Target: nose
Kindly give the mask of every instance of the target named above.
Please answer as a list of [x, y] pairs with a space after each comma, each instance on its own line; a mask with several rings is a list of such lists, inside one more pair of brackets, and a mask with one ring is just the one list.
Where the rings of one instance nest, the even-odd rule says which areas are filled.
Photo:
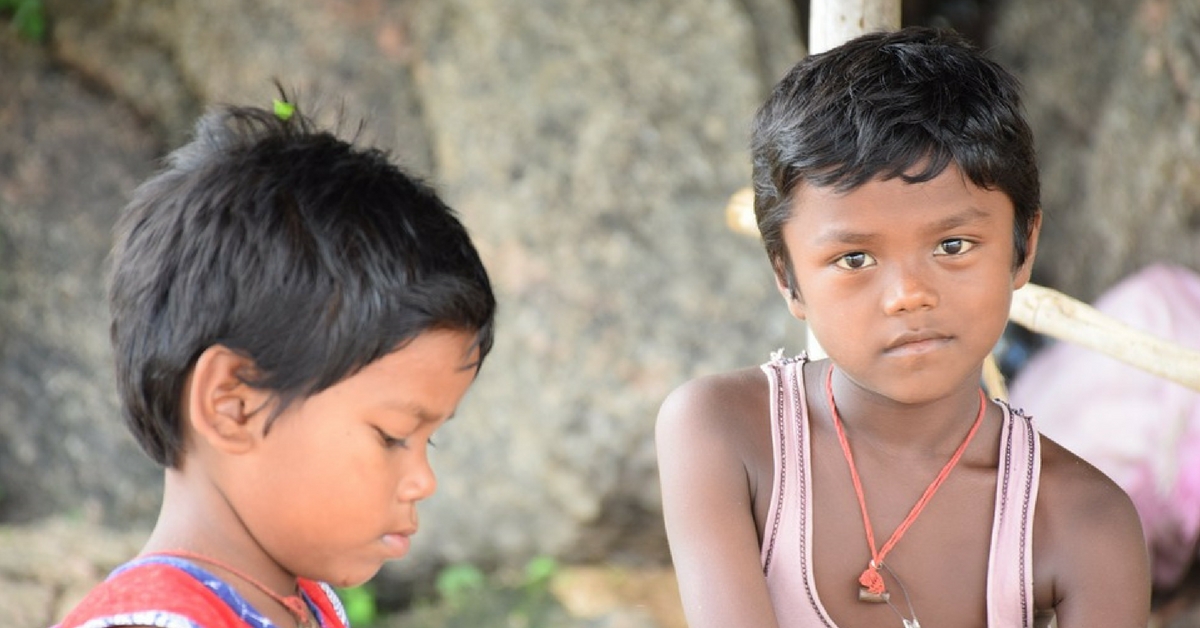
[[931, 274], [936, 271], [920, 261], [915, 261], [905, 264], [897, 264], [885, 276], [883, 299], [883, 308], [888, 315], [893, 315], [931, 309], [938, 305], [939, 297]]
[[437, 487], [437, 479], [429, 460], [426, 447], [421, 447], [418, 451], [414, 451], [406, 465], [399, 484], [398, 497], [401, 501], [414, 502], [427, 498], [435, 492]]

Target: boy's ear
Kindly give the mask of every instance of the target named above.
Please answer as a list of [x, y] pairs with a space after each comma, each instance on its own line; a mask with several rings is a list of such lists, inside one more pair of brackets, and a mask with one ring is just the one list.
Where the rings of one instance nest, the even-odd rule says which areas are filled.
[[789, 310], [792, 315], [799, 320], [805, 320], [806, 316], [804, 304], [797, 290], [793, 290], [790, 286], [787, 277], [787, 271], [776, 265], [775, 272], [776, 287], [779, 292], [787, 304]]
[[213, 345], [204, 351], [197, 360], [193, 368], [186, 396], [186, 418], [196, 439], [203, 441], [211, 448], [231, 454], [243, 453], [251, 449], [263, 433], [261, 422], [266, 394], [245, 384], [240, 376], [254, 369], [253, 361], [221, 345]]
[[1043, 215], [1040, 208], [1031, 221], [1028, 233], [1025, 259], [1014, 275], [1013, 290], [1020, 288], [1029, 283], [1037, 251]]

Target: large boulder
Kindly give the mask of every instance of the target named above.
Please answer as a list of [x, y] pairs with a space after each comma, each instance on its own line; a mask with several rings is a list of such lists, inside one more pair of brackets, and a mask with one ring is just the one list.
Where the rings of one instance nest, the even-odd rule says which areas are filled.
[[1027, 107], [1040, 152], [1046, 218], [1035, 278], [1087, 301], [1126, 276], [1155, 262], [1172, 262], [1200, 270], [1200, 52], [1200, 4], [1191, 1], [1131, 0], [1011, 0], [1001, 5], [992, 35], [995, 56], [1020, 74], [1027, 88]]
[[483, 565], [522, 564], [532, 554], [661, 562], [665, 557], [652, 439], [656, 407], [672, 387], [694, 375], [759, 362], [775, 347], [803, 342], [773, 289], [769, 268], [757, 243], [724, 227], [723, 205], [748, 180], [747, 133], [753, 109], [776, 79], [801, 55], [790, 6], [766, 0], [660, 0], [637, 3], [537, 0], [495, 4], [454, 0], [409, 0], [398, 2], [261, 1], [161, 2], [50, 0], [51, 41], [42, 49], [1, 34], [0, 111], [6, 131], [0, 139], [0, 291], [0, 486], [5, 487], [0, 519], [27, 521], [64, 511], [119, 527], [148, 525], [156, 514], [159, 478], [121, 428], [112, 389], [103, 284], [111, 226], [124, 200], [165, 151], [185, 140], [195, 115], [214, 102], [271, 102], [274, 78], [322, 106], [326, 120], [368, 118], [362, 138], [394, 151], [399, 161], [430, 180], [460, 210], [493, 275], [501, 305], [497, 346], [435, 455], [442, 488], [426, 507], [414, 555], [387, 576], [408, 580], [446, 561], [467, 560]]
[[[474, 232], [501, 298], [499, 335], [494, 353], [437, 454], [445, 471], [439, 493], [431, 499], [418, 557], [429, 547], [445, 558], [494, 560], [543, 552], [575, 559], [662, 560], [665, 556], [653, 443], [656, 406], [672, 387], [695, 374], [755, 363], [789, 339], [788, 315], [773, 290], [769, 268], [756, 243], [725, 228], [722, 211], [728, 196], [748, 181], [747, 128], [757, 103], [786, 65], [759, 54], [755, 41], [786, 42], [793, 61], [800, 55], [788, 19], [765, 20], [739, 3], [715, 0], [627, 3], [558, 0], [511, 2], [495, 8], [466, 0], [421, 3], [414, 22], [419, 49], [415, 66], [440, 185]], [[755, 31], [763, 23], [774, 24], [774, 32]]]
[[391, 2], [341, 2], [314, 0], [205, 1], [163, 0], [151, 3], [125, 0], [98, 3], [81, 0], [47, 0], [54, 26], [51, 45], [57, 58], [75, 74], [85, 77], [145, 117], [171, 148], [186, 140], [194, 119], [207, 105], [223, 103], [269, 103], [275, 94], [274, 81], [300, 94], [302, 104], [319, 106], [322, 121], [334, 126], [340, 119], [348, 135], [354, 133], [360, 120], [365, 120], [363, 139], [393, 151], [405, 166], [423, 175], [429, 174], [429, 148], [411, 73], [413, 46], [409, 32], [414, 0]]
[[9, 28], [0, 29], [0, 115], [3, 131], [0, 135], [0, 520], [27, 521], [57, 512], [97, 519], [125, 520], [143, 518], [157, 507], [159, 475], [124, 432], [117, 411], [107, 333], [107, 315], [104, 300], [104, 269], [114, 218], [139, 179], [148, 174], [158, 146], [130, 109], [59, 70], [41, 50], [14, 40]]

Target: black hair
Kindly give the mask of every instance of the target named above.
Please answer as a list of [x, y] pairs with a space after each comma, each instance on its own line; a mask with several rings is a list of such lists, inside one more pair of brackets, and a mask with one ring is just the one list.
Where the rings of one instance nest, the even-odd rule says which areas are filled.
[[248, 385], [271, 392], [278, 402], [267, 425], [289, 404], [333, 385], [428, 330], [449, 329], [475, 333], [480, 362], [491, 348], [496, 304], [487, 273], [462, 223], [431, 188], [403, 172], [380, 149], [359, 147], [324, 130], [290, 104], [282, 92], [281, 110], [228, 106], [213, 109], [196, 123], [193, 141], [168, 155], [165, 168], [139, 186], [117, 224], [109, 298], [118, 390], [127, 425], [149, 456], [162, 466], [177, 466], [182, 448], [181, 411], [186, 380], [202, 351], [219, 344], [253, 360], [254, 370], [241, 375]]
[[1014, 269], [1025, 261], [1031, 229], [1040, 210], [1040, 185], [1032, 133], [1022, 113], [1019, 80], [952, 31], [910, 26], [897, 31], [866, 34], [830, 50], [801, 60], [776, 86], [755, 117], [751, 138], [755, 215], [764, 246], [774, 268], [796, 297], [796, 284], [781, 228], [792, 214], [794, 194], [799, 185], [813, 185], [848, 192], [873, 179], [899, 178], [911, 184], [933, 179], [953, 162], [975, 186], [1003, 191], [1014, 205]]

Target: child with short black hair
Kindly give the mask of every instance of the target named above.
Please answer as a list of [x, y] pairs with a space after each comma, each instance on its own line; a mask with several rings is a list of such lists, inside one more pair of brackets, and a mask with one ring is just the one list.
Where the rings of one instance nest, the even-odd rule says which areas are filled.
[[164, 169], [140, 186], [118, 223], [110, 288], [111, 328], [120, 397], [128, 426], [148, 455], [165, 469], [164, 496], [158, 521], [141, 554], [92, 591], [60, 624], [61, 628], [120, 626], [194, 627], [345, 626], [347, 621], [331, 586], [353, 586], [373, 577], [385, 561], [403, 557], [418, 526], [416, 504], [433, 493], [437, 484], [426, 453], [433, 433], [451, 417], [492, 345], [495, 302], [487, 274], [464, 226], [430, 188], [401, 171], [378, 149], [362, 148], [319, 128], [284, 95], [273, 110], [232, 106], [215, 109], [197, 123], [194, 140], [171, 154]]
[[1148, 561], [1140, 521], [1127, 495], [1097, 469], [1038, 433], [1023, 412], [986, 399], [980, 387], [982, 365], [1007, 323], [1012, 292], [1029, 281], [1041, 223], [1038, 174], [1031, 132], [1023, 118], [1017, 80], [952, 32], [916, 27], [866, 35], [799, 62], [776, 87], [756, 116], [752, 139], [755, 215], [781, 293], [794, 317], [804, 320], [829, 359], [775, 356], [761, 367], [702, 377], [674, 390], [659, 411], [657, 439], [665, 523], [685, 609], [691, 628], [852, 626], [1001, 627], [1045, 625], [1056, 615], [1059, 628], [1146, 627], [1149, 609]]

